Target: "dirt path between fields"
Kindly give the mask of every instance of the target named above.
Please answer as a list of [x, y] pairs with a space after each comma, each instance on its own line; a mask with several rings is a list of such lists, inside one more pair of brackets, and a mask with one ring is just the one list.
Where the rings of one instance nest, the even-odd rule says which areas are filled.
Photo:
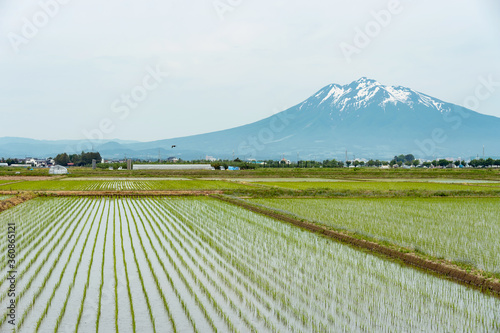
[[481, 275], [470, 272], [444, 260], [430, 260], [416, 253], [401, 252], [406, 249], [401, 248], [400, 250], [388, 246], [365, 240], [356, 238], [347, 234], [329, 229], [325, 227], [309, 222], [291, 217], [272, 210], [262, 208], [242, 200], [225, 196], [215, 195], [213, 197], [239, 206], [254, 212], [295, 225], [308, 230], [322, 234], [339, 241], [360, 248], [394, 259], [400, 260], [406, 264], [430, 271], [440, 276], [476, 287], [484, 291], [493, 293], [497, 296], [500, 296], [500, 281], [497, 279], [487, 278]]
[[23, 193], [23, 194], [10, 198], [4, 200], [0, 200], [0, 213], [8, 209], [18, 205], [33, 198], [37, 196], [31, 193]]
[[13, 184], [21, 183], [24, 181], [12, 181], [14, 182], [4, 183], [0, 183], [0, 190], [2, 186], [5, 186]]
[[23, 181], [31, 181], [50, 180], [55, 180], [60, 179], [65, 177], [63, 176], [0, 176], [0, 180], [4, 180]]

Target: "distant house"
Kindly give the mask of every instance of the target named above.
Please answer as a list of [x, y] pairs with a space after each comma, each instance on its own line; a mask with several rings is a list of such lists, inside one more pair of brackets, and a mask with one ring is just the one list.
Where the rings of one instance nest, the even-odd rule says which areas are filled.
[[49, 168], [49, 174], [58, 175], [68, 174], [68, 170], [64, 167], [59, 165], [56, 165]]
[[74, 163], [67, 163], [67, 166], [74, 166]]

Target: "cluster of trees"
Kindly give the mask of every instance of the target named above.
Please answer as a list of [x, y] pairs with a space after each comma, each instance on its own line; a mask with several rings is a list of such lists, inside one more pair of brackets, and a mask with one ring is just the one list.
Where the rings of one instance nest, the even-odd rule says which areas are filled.
[[[210, 163], [214, 168], [218, 169], [222, 166], [227, 169], [228, 166], [236, 166], [243, 170], [248, 169], [253, 169], [261, 167], [276, 168], [317, 168], [321, 167], [328, 168], [340, 168], [352, 166], [359, 167], [365, 166], [370, 167], [379, 167], [383, 165], [398, 165], [434, 167], [448, 167], [452, 164], [458, 166], [485, 167], [500, 166], [500, 159], [483, 158], [471, 160], [468, 164], [464, 161], [456, 161], [452, 162], [445, 159], [441, 159], [422, 163], [411, 154], [395, 156], [390, 162], [377, 160], [370, 160], [366, 162], [357, 160], [344, 162], [333, 159], [321, 161], [303, 160], [297, 162], [293, 162], [282, 160], [270, 160], [264, 161], [258, 164], [254, 162], [242, 161], [238, 158], [234, 160], [221, 160]], [[106, 169], [111, 166], [115, 169], [121, 167], [126, 169], [126, 163], [99, 163], [102, 159], [99, 152], [83, 152], [80, 154], [69, 154], [65, 153], [59, 154], [54, 158], [56, 164], [67, 166], [69, 162], [77, 166], [90, 166], [94, 158], [97, 162], [97, 168]], [[16, 158], [1, 158], [0, 162], [10, 164], [8, 165], [22, 163]], [[206, 160], [198, 160], [186, 161], [180, 160], [176, 163], [206, 163]], [[136, 160], [135, 163], [156, 163], [146, 161]], [[162, 161], [162, 164], [173, 162]]]
[[96, 166], [97, 168], [102, 169], [108, 169], [111, 167], [116, 170], [120, 168], [125, 169], [127, 168], [127, 164], [126, 162], [124, 163], [117, 162], [113, 163], [97, 163]]
[[387, 165], [390, 163], [386, 161], [374, 160], [370, 159], [368, 162], [360, 161], [357, 160], [353, 161], [347, 161], [346, 164], [348, 168], [351, 164], [352, 165], [356, 167], [361, 166], [375, 167], [379, 167], [383, 165]]
[[[221, 165], [225, 169], [227, 169], [229, 165], [230, 166], [239, 167], [240, 169], [241, 170], [254, 169], [258, 166], [249, 162], [243, 162], [238, 158], [232, 161], [230, 160], [223, 160], [210, 163], [212, 164], [210, 165], [216, 169], [220, 169]], [[203, 161], [200, 161], [201, 164]], [[204, 161], [205, 164], [207, 162], [205, 161]]]
[[416, 160], [413, 154], [409, 154], [405, 155], [401, 154], [395, 157], [388, 163], [392, 166], [396, 164], [400, 166], [405, 165], [411, 166], [412, 165], [416, 166], [420, 165], [420, 164], [419, 160]]
[[438, 159], [440, 160], [435, 160], [431, 162], [425, 162], [424, 165], [429, 167], [431, 166], [438, 167], [447, 167], [452, 165], [450, 164], [454, 164], [457, 166], [461, 165], [466, 166], [466, 162], [464, 160], [463, 162], [459, 161], [452, 162], [448, 160], [444, 159]]
[[13, 164], [20, 164], [25, 162], [20, 162], [17, 158], [11, 159], [13, 158], [8, 158], [6, 159], [2, 157], [0, 160], [0, 163], [6, 163], [10, 165]]
[[336, 159], [331, 159], [333, 160], [324, 160], [322, 164], [323, 167], [332, 168], [340, 168], [344, 167], [344, 162], [335, 160]]
[[258, 167], [279, 168], [317, 168], [321, 167], [328, 168], [339, 168], [348, 167], [352, 165], [356, 167], [379, 167], [385, 165], [389, 165], [392, 167], [396, 164], [400, 166], [405, 165], [409, 166], [442, 167], [450, 167], [452, 163], [457, 167], [461, 165], [465, 166], [469, 165], [472, 167], [481, 167], [500, 166], [500, 160], [495, 160], [491, 158], [485, 159], [480, 159], [472, 160], [468, 165], [467, 162], [458, 160], [453, 162], [445, 159], [440, 159], [422, 163], [411, 154], [404, 155], [402, 154], [393, 158], [390, 162], [377, 160], [372, 159], [366, 162], [357, 160], [344, 162], [335, 160], [314, 161], [306, 160], [288, 163], [287, 161], [279, 160], [278, 161], [272, 160], [263, 161], [263, 165], [250, 162], [243, 162], [238, 158], [232, 161], [231, 160], [217, 161], [210, 164], [218, 170], [221, 165], [226, 169], [229, 165], [241, 167], [239, 169], [254, 169]]
[[98, 162], [102, 161], [101, 160], [101, 156], [99, 152], [90, 152], [86, 153], [82, 151], [82, 154], [72, 154], [68, 155], [67, 153], [58, 154], [54, 159], [55, 163], [59, 165], [66, 166], [70, 163], [72, 163], [76, 166], [88, 166], [92, 164], [92, 160], [94, 159]]
[[491, 158], [485, 159], [481, 158], [479, 159], [475, 159], [470, 161], [469, 164], [470, 166], [475, 167], [485, 167], [496, 166], [500, 166], [500, 159], [494, 160]]

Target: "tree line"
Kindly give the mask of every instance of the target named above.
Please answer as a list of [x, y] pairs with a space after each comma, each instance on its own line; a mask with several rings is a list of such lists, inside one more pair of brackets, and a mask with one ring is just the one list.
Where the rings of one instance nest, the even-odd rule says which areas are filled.
[[98, 163], [102, 160], [101, 156], [99, 152], [89, 152], [85, 153], [83, 150], [81, 154], [72, 154], [68, 155], [67, 153], [58, 154], [54, 159], [55, 163], [59, 165], [66, 166], [71, 163], [76, 166], [87, 166], [92, 165], [92, 160], [95, 159]]

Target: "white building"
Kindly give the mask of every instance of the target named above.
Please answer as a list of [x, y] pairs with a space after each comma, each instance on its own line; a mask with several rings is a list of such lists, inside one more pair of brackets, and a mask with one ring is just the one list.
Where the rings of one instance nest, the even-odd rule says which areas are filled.
[[134, 164], [133, 166], [133, 170], [214, 170], [214, 168], [209, 164], [174, 164], [176, 165], [170, 164]]

